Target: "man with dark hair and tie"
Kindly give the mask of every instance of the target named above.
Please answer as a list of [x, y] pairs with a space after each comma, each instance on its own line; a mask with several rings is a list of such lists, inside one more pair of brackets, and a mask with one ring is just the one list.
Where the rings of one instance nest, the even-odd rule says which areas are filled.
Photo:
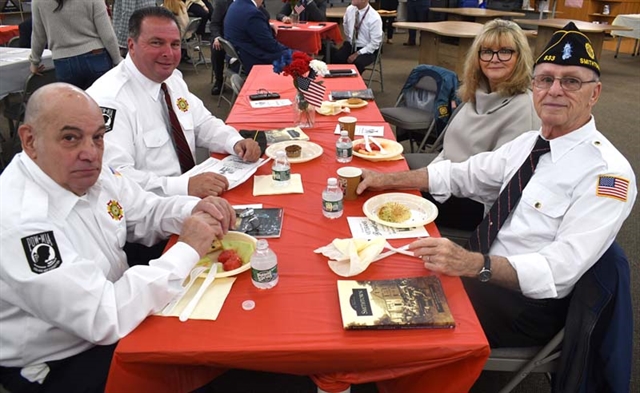
[[300, 21], [312, 21], [319, 22], [326, 21], [326, 7], [324, 10], [320, 8], [319, 4], [326, 4], [326, 0], [299, 0], [296, 5], [297, 10], [291, 8], [291, 4], [288, 2], [284, 3], [279, 13], [277, 14], [276, 19], [285, 23], [292, 23], [291, 14], [295, 11], [299, 15]]
[[591, 111], [601, 93], [600, 68], [588, 38], [571, 23], [555, 34], [536, 62], [532, 84], [534, 104], [542, 123], [541, 129], [525, 133], [494, 151], [478, 154], [463, 163], [439, 162], [418, 170], [385, 174], [365, 170], [357, 192], [362, 193], [365, 189], [416, 188], [430, 192], [435, 199], [442, 202], [451, 196], [472, 198], [485, 204], [487, 213], [484, 220], [472, 235], [465, 249], [445, 238], [428, 238], [415, 241], [410, 247], [416, 256], [422, 258], [426, 269], [447, 275], [461, 276], [491, 347], [520, 347], [546, 344], [565, 324], [569, 297], [577, 281], [608, 249], [631, 210], [637, 195], [635, 175], [628, 161], [597, 129]]
[[346, 10], [343, 19], [343, 30], [345, 39], [342, 45], [339, 49], [332, 49], [331, 58], [331, 63], [336, 64], [354, 64], [361, 75], [366, 66], [374, 62], [378, 51], [382, 42], [383, 33], [382, 20], [378, 12], [369, 5], [369, 0], [352, 0], [350, 5]]
[[181, 59], [180, 28], [173, 13], [162, 7], [149, 7], [134, 11], [129, 23], [128, 55], [124, 61], [95, 82], [86, 92], [102, 107], [107, 127], [105, 138], [105, 163], [140, 184], [142, 188], [162, 196], [189, 195], [200, 197], [221, 195], [229, 186], [225, 176], [212, 173], [203, 173], [191, 177], [179, 176], [195, 165], [195, 147], [203, 147], [213, 152], [235, 154], [246, 161], [255, 162], [260, 156], [260, 147], [254, 140], [242, 138], [236, 129], [225, 124], [210, 113], [199, 98], [189, 92], [180, 72], [176, 69]]

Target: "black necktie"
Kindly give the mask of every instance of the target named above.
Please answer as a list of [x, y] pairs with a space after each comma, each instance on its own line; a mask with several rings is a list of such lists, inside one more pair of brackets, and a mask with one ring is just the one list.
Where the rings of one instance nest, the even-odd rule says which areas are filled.
[[523, 190], [529, 181], [534, 172], [540, 157], [550, 151], [550, 147], [549, 142], [538, 136], [536, 143], [530, 154], [503, 190], [485, 218], [478, 226], [470, 238], [467, 244], [467, 249], [474, 251], [480, 252], [484, 254], [488, 252], [500, 229], [513, 209], [517, 204], [521, 196]]
[[182, 173], [186, 172], [195, 166], [195, 162], [189, 146], [176, 114], [173, 108], [171, 99], [166, 84], [162, 82], [161, 87], [162, 91], [163, 89], [165, 101], [167, 106], [174, 144], [179, 161]]

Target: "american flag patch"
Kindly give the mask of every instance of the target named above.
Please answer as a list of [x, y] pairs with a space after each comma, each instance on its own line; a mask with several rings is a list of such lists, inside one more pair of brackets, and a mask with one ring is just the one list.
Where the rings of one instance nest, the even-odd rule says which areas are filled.
[[599, 176], [596, 194], [597, 196], [608, 197], [620, 200], [626, 202], [628, 193], [629, 181], [626, 179], [618, 177], [605, 175]]

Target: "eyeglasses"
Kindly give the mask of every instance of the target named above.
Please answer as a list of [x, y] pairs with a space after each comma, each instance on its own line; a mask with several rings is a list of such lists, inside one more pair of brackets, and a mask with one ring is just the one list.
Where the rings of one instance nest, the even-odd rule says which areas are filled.
[[517, 51], [513, 49], [502, 48], [497, 51], [495, 51], [488, 49], [483, 49], [478, 51], [478, 55], [480, 60], [486, 62], [490, 62], [496, 54], [499, 61], [504, 62], [511, 60], [513, 54]]
[[582, 88], [582, 84], [589, 83], [594, 83], [599, 81], [596, 79], [587, 81], [583, 81], [577, 78], [573, 77], [562, 77], [560, 78], [548, 75], [538, 75], [533, 77], [533, 85], [537, 88], [546, 90], [551, 88], [554, 83], [556, 79], [560, 81], [560, 85], [564, 91], [576, 91]]

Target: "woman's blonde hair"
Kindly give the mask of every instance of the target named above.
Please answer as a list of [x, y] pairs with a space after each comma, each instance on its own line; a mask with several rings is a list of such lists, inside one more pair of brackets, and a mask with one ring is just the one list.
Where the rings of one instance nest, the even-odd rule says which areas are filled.
[[177, 15], [181, 12], [181, 7], [180, 3], [183, 1], [179, 0], [164, 0], [162, 5], [173, 13]]
[[516, 63], [512, 75], [505, 81], [499, 84], [496, 90], [503, 95], [510, 96], [523, 93], [530, 87], [533, 63], [533, 56], [526, 37], [522, 30], [516, 23], [500, 19], [494, 19], [484, 25], [483, 29], [475, 39], [467, 54], [463, 72], [462, 81], [458, 94], [463, 102], [475, 102], [475, 93], [482, 80], [488, 85], [488, 80], [480, 68], [478, 51], [483, 47], [502, 46], [513, 46], [517, 54]]

